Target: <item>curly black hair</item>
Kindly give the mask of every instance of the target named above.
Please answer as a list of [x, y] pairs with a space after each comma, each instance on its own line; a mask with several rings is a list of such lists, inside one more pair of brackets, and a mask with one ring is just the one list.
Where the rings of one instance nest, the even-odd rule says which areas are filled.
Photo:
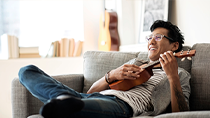
[[171, 22], [167, 21], [160, 20], [156, 20], [150, 28], [151, 33], [152, 32], [157, 28], [161, 27], [166, 29], [170, 32], [168, 32], [168, 37], [172, 38], [174, 41], [170, 40], [169, 41], [170, 43], [177, 42], [179, 43], [179, 47], [178, 48], [175, 52], [177, 52], [181, 51], [181, 50], [183, 46], [182, 44], [184, 44], [184, 36], [183, 36], [181, 31], [180, 30], [177, 26], [172, 24]]

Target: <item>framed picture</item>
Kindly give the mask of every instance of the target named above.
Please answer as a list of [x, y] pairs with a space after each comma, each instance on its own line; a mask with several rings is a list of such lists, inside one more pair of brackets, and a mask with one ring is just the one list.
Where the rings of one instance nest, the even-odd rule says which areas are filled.
[[155, 22], [153, 21], [159, 20], [163, 20], [167, 21], [168, 19], [168, 14], [169, 0], [143, 0], [142, 5], [142, 9], [140, 24], [140, 28], [139, 43], [144, 43], [146, 42], [145, 37], [151, 33], [150, 30], [150, 26]]

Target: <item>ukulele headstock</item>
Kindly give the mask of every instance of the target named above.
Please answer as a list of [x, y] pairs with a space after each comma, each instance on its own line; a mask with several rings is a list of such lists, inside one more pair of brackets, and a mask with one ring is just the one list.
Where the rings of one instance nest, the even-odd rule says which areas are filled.
[[197, 50], [192, 50], [188, 49], [188, 51], [183, 51], [183, 50], [177, 53], [174, 53], [174, 56], [180, 58], [182, 58], [181, 61], [184, 61], [186, 56], [188, 60], [191, 60], [191, 57], [195, 55], [196, 51]]

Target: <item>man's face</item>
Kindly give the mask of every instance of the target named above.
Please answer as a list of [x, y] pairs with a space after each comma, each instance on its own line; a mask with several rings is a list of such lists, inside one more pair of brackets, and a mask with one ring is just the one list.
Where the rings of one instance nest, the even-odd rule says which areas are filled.
[[[151, 61], [155, 61], [159, 59], [160, 55], [161, 54], [162, 54], [167, 51], [174, 51], [174, 43], [173, 43], [170, 44], [169, 40], [167, 38], [163, 37], [162, 40], [158, 41], [156, 41], [153, 37], [148, 43], [148, 56]], [[168, 36], [168, 30], [164, 28], [156, 28], [152, 33], [153, 35], [157, 34], [161, 34], [167, 36]]]

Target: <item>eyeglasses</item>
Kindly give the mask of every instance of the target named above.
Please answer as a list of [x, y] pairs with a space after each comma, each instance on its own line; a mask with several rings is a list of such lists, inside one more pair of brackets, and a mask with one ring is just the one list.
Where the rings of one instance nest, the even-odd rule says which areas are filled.
[[154, 37], [155, 41], [161, 41], [163, 37], [164, 37], [174, 42], [175, 41], [171, 38], [161, 34], [154, 34], [156, 35], [150, 34], [152, 35], [146, 36], [146, 41], [148, 42], [152, 40]]

